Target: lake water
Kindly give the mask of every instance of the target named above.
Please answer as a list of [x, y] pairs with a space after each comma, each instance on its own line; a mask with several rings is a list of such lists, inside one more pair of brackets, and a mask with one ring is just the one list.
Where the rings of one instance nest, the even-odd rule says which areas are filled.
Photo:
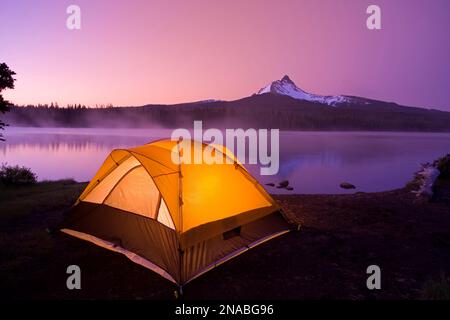
[[[382, 191], [403, 187], [420, 167], [421, 163], [429, 162], [450, 152], [450, 133], [337, 132], [280, 132], [280, 170], [276, 176], [259, 176], [259, 165], [246, 165], [250, 172], [263, 184], [288, 179], [295, 191], [287, 191], [265, 186], [270, 193], [345, 193], [361, 191], [367, 192]], [[78, 181], [87, 181], [91, 179], [105, 158], [112, 149], [136, 146], [158, 139], [170, 137], [172, 131], [168, 129], [100, 129], [46, 128], [24, 128], [8, 127], [5, 133], [6, 142], [0, 142], [0, 162], [12, 165], [23, 165], [31, 168], [38, 176], [39, 180], [50, 180], [66, 178], [73, 178]], [[345, 181], [354, 184], [357, 188], [351, 191], [340, 189], [339, 184]]]

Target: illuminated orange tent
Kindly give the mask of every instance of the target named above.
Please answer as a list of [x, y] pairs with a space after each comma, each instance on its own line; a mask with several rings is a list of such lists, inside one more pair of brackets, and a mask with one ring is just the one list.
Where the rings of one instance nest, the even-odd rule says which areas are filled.
[[287, 232], [291, 229], [274, 200], [225, 147], [217, 146], [212, 148], [215, 156], [224, 158], [223, 164], [202, 164], [177, 163], [173, 161], [189, 148], [205, 150], [207, 145], [192, 141], [161, 140], [131, 149], [117, 149], [112, 151], [77, 201], [63, 225], [62, 231], [100, 246], [123, 254], [133, 261], [156, 272], [162, 276], [181, 286], [218, 265], [263, 242]]

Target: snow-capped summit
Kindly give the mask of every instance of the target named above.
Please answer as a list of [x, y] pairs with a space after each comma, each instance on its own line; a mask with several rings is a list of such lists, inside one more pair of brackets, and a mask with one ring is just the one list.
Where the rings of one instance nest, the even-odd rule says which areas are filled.
[[312, 94], [305, 91], [296, 86], [294, 82], [286, 75], [280, 80], [274, 81], [263, 88], [259, 90], [257, 94], [263, 94], [268, 93], [280, 95], [286, 95], [299, 100], [304, 100], [312, 102], [316, 102], [333, 106], [337, 106], [341, 104], [352, 103], [352, 98], [345, 96], [340, 95], [336, 96], [324, 96]]

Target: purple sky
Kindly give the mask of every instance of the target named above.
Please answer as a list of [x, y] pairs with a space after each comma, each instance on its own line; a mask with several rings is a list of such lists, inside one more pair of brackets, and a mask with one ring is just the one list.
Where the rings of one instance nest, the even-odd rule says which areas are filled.
[[[190, 0], [132, 1], [80, 0], [29, 1], [19, 0], [0, 0], [0, 62], [6, 62], [17, 74], [16, 90], [5, 91], [5, 97], [18, 104], [59, 102], [61, 106], [68, 103], [130, 105], [140, 105], [148, 103], [175, 103], [213, 98], [231, 100], [250, 95], [268, 83], [287, 74], [304, 90], [320, 94], [347, 94], [397, 102], [405, 105], [431, 107], [450, 111], [450, 40], [450, 0], [291, 0], [268, 1], [262, 0]], [[369, 4], [378, 4], [382, 11], [382, 30], [371, 31], [366, 28], [366, 9]], [[69, 31], [66, 27], [66, 8], [70, 3], [81, 6], [81, 31]]]

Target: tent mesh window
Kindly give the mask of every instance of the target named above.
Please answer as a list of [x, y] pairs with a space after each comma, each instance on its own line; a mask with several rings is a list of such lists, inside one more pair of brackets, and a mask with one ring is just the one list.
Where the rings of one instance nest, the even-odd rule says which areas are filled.
[[233, 229], [225, 232], [222, 235], [224, 240], [226, 240], [230, 239], [234, 237], [240, 236], [241, 232], [241, 228], [240, 226], [238, 227]]

